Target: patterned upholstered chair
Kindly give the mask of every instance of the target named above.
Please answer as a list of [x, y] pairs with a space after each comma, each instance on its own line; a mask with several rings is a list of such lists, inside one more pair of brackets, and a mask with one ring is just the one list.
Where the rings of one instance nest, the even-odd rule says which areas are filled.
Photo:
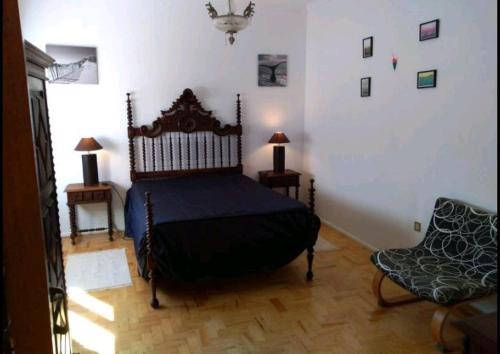
[[[373, 280], [373, 291], [377, 298], [380, 306], [389, 306], [421, 300], [427, 300], [440, 305], [434, 314], [431, 325], [432, 334], [435, 341], [444, 348], [443, 328], [450, 313], [457, 307], [497, 292], [497, 215], [466, 204], [462, 202], [445, 198], [438, 198], [426, 235], [422, 242], [414, 248], [381, 250], [372, 254], [371, 260], [378, 269]], [[383, 299], [381, 291], [382, 280], [387, 277], [414, 295], [390, 300]]]

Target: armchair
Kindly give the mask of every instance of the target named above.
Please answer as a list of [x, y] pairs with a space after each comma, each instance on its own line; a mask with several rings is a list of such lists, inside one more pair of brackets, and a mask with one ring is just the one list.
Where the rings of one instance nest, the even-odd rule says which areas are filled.
[[[391, 306], [416, 301], [425, 300], [433, 302], [439, 305], [433, 316], [431, 327], [434, 340], [444, 348], [443, 328], [449, 315], [454, 309], [471, 301], [497, 292], [497, 214], [476, 208], [459, 201], [445, 198], [438, 198], [427, 232], [422, 242], [414, 248], [381, 250], [371, 254], [371, 260], [378, 269], [373, 280], [373, 290], [380, 306]], [[385, 276], [414, 295], [390, 300], [383, 299], [381, 289], [382, 282]]]

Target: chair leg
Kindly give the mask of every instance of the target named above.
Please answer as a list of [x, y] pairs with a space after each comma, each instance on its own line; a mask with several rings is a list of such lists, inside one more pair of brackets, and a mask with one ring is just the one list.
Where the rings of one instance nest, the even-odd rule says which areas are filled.
[[384, 277], [385, 279], [385, 274], [379, 270], [378, 269], [376, 273], [374, 276], [372, 283], [372, 291], [375, 296], [376, 296], [378, 304], [381, 307], [385, 307], [386, 303], [382, 296], [381, 291], [381, 287]]
[[405, 295], [393, 298], [389, 300], [385, 299], [382, 294], [382, 290], [381, 289], [383, 280], [387, 276], [381, 270], [377, 270], [377, 272], [374, 276], [372, 283], [372, 290], [377, 299], [378, 305], [381, 307], [388, 307], [421, 301], [424, 299], [411, 295]]
[[453, 311], [454, 307], [440, 306], [434, 313], [431, 324], [431, 330], [433, 339], [442, 351], [446, 351], [446, 345], [445, 340], [443, 335], [446, 322], [451, 312]]
[[[441, 306], [434, 312], [431, 324], [431, 330], [433, 339], [441, 350], [441, 351], [445, 352], [450, 348], [444, 337], [444, 329], [448, 319], [450, 315], [455, 310], [463, 316], [467, 317], [477, 315], [481, 312], [474, 311], [466, 307], [470, 304], [478, 300], [474, 299], [472, 300], [466, 300], [456, 304], [449, 306]], [[464, 308], [464, 307], [470, 311], [468, 313]], [[458, 308], [462, 308], [459, 311]]]

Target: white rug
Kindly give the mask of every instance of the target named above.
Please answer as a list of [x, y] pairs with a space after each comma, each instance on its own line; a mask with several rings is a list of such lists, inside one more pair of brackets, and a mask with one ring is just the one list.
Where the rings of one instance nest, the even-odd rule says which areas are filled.
[[314, 250], [318, 252], [323, 251], [333, 251], [338, 249], [334, 244], [329, 241], [328, 241], [325, 239], [320, 235], [319, 235], [315, 245], [314, 248]]
[[75, 287], [86, 291], [93, 290], [99, 290], [129, 286], [132, 284], [125, 249], [124, 248], [110, 250], [69, 255], [66, 262], [66, 282], [67, 288]]

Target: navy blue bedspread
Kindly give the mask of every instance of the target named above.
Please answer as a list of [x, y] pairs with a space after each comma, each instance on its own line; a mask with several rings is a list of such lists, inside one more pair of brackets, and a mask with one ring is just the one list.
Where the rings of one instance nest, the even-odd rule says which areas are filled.
[[186, 280], [210, 276], [228, 276], [264, 270], [274, 269], [289, 263], [308, 247], [316, 242], [319, 226], [319, 219], [309, 213], [305, 205], [271, 190], [243, 175], [204, 175], [200, 176], [171, 178], [142, 181], [136, 183], [128, 190], [125, 211], [126, 235], [133, 237], [140, 274], [146, 274], [146, 251], [144, 195], [148, 190], [151, 194], [154, 223], [153, 229], [154, 239], [153, 256], [160, 273], [167, 278]]

